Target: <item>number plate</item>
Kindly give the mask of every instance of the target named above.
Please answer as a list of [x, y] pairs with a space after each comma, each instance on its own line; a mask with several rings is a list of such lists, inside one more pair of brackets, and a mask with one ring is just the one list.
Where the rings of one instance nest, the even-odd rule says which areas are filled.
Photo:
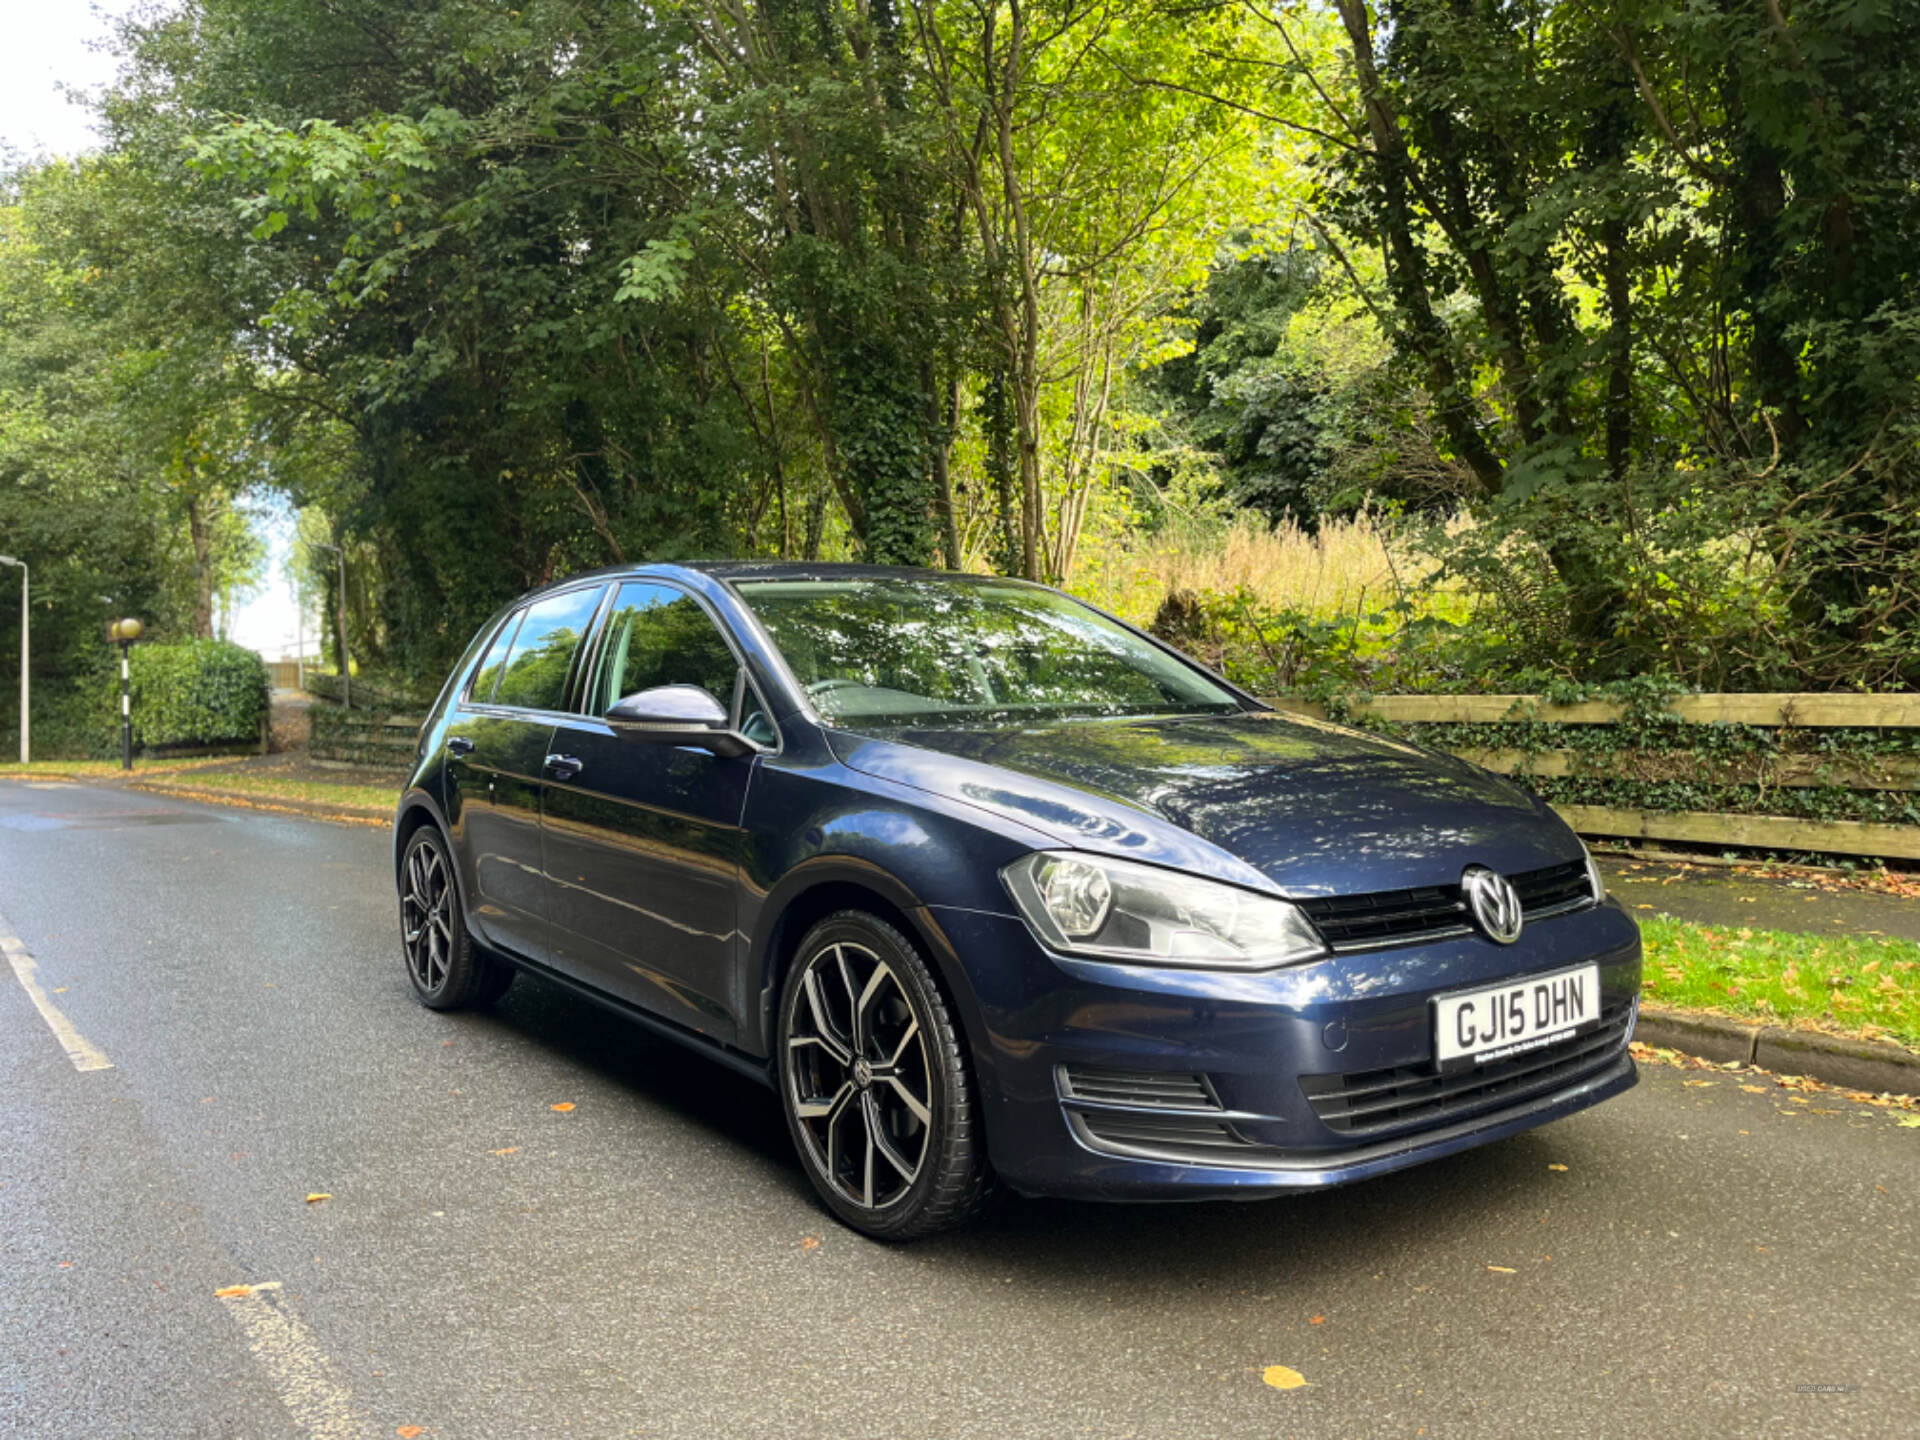
[[1596, 1026], [1600, 1016], [1599, 966], [1584, 966], [1434, 999], [1435, 1053], [1441, 1071], [1457, 1070], [1519, 1055]]

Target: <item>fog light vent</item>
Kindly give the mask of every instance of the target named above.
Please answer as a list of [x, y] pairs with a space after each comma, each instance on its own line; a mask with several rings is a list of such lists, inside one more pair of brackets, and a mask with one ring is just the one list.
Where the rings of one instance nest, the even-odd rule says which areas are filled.
[[1063, 1098], [1157, 1109], [1199, 1109], [1218, 1110], [1223, 1108], [1203, 1075], [1169, 1072], [1119, 1070], [1074, 1065], [1061, 1067], [1059, 1074]]
[[1102, 1111], [1077, 1112], [1074, 1119], [1099, 1148], [1190, 1159], [1197, 1153], [1246, 1151], [1250, 1147], [1223, 1122], [1196, 1116], [1131, 1114]]

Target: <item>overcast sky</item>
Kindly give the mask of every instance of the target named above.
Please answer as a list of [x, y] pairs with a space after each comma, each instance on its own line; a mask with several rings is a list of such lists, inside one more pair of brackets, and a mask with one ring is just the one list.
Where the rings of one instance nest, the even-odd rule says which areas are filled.
[[99, 47], [110, 36], [110, 21], [134, 9], [133, 0], [0, 0], [0, 129], [0, 141], [20, 155], [69, 155], [98, 144], [88, 111], [66, 99], [61, 84], [93, 92], [114, 78], [116, 59]]
[[[114, 19], [132, 12], [143, 0], [0, 0], [0, 149], [21, 158], [73, 155], [99, 145], [89, 110], [69, 99], [68, 90], [95, 93], [115, 77], [117, 61], [104, 47]], [[258, 592], [236, 608], [231, 637], [274, 658], [293, 649], [297, 618], [284, 568], [291, 524], [283, 506], [274, 505], [261, 520], [271, 554], [266, 577]], [[314, 644], [309, 623], [307, 644]]]

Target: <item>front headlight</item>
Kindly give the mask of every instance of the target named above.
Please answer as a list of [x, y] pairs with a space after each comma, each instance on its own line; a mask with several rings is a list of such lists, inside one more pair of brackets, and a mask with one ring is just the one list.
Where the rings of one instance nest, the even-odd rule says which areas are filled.
[[1239, 970], [1261, 970], [1322, 958], [1328, 949], [1300, 911], [1286, 901], [1169, 870], [1084, 853], [1038, 852], [1006, 866], [1001, 875], [1024, 917], [1044, 944], [1060, 952], [1116, 961]]
[[1589, 847], [1582, 841], [1582, 848], [1585, 855], [1588, 876], [1593, 898], [1596, 904], [1606, 899], [1608, 893], [1603, 876]]

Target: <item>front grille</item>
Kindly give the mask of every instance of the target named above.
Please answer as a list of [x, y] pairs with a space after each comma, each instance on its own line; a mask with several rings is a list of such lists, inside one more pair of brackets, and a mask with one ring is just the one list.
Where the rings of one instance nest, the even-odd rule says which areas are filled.
[[[1334, 951], [1347, 951], [1446, 938], [1472, 933], [1466, 903], [1458, 883], [1446, 885], [1295, 901]], [[1526, 920], [1540, 920], [1590, 903], [1594, 897], [1584, 861], [1575, 861], [1509, 876], [1520, 899]]]
[[1297, 902], [1327, 942], [1337, 949], [1359, 948], [1418, 937], [1432, 938], [1448, 934], [1467, 933], [1466, 906], [1458, 884], [1310, 900]]
[[1598, 1066], [1621, 1048], [1631, 1021], [1632, 1001], [1618, 1001], [1603, 1008], [1598, 1028], [1524, 1054], [1443, 1077], [1431, 1063], [1348, 1074], [1301, 1077], [1301, 1085], [1316, 1114], [1328, 1128], [1343, 1134], [1370, 1134], [1417, 1121], [1427, 1124], [1442, 1123], [1498, 1102], [1511, 1102], [1553, 1087]]
[[1074, 1065], [1060, 1067], [1061, 1090], [1064, 1098], [1133, 1106], [1181, 1109], [1221, 1109], [1219, 1102], [1202, 1076], [1187, 1073], [1119, 1070]]
[[1585, 861], [1573, 861], [1565, 864], [1528, 872], [1512, 877], [1512, 883], [1522, 903], [1523, 912], [1530, 921], [1583, 905], [1594, 898], [1588, 870]]

